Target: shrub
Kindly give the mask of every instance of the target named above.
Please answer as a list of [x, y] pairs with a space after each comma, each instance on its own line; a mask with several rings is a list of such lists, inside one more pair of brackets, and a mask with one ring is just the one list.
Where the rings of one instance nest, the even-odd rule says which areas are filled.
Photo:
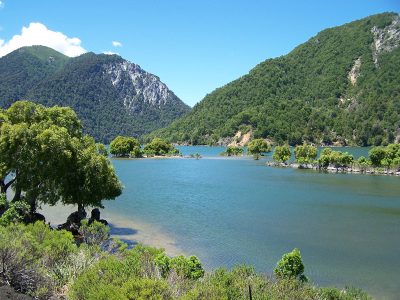
[[28, 219], [29, 215], [30, 208], [28, 204], [26, 202], [22, 201], [18, 201], [10, 203], [8, 209], [4, 212], [0, 218], [0, 224], [1, 226], [5, 226], [9, 225], [13, 223], [22, 222]]
[[79, 231], [83, 238], [83, 240], [86, 244], [91, 245], [103, 246], [109, 239], [110, 237], [110, 233], [109, 235], [110, 228], [99, 222], [95, 221], [89, 225], [87, 220], [83, 220], [81, 223], [81, 228], [80, 226]]
[[292, 252], [284, 254], [281, 259], [278, 263], [274, 271], [275, 275], [279, 278], [295, 279], [299, 279], [301, 281], [307, 281], [307, 277], [303, 274], [304, 272], [304, 267], [301, 256], [300, 252], [296, 247]]
[[269, 152], [271, 151], [271, 147], [269, 143], [263, 139], [255, 139], [248, 143], [247, 147], [249, 154], [259, 154]]
[[285, 163], [291, 158], [291, 154], [290, 149], [288, 145], [284, 145], [282, 146], [276, 146], [274, 150], [273, 157], [274, 160], [278, 162]]

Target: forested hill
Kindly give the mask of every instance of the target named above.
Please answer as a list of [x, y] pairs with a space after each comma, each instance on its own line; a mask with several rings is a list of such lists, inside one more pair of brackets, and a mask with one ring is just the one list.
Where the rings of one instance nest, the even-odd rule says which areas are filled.
[[174, 120], [190, 110], [158, 77], [145, 71], [135, 64], [131, 63], [116, 55], [111, 55], [87, 53], [75, 58], [70, 58], [52, 49], [42, 46], [32, 46], [18, 49], [0, 59], [0, 107], [6, 108], [19, 99], [29, 100], [49, 106], [57, 105], [73, 107], [82, 121], [85, 132], [93, 136], [99, 141], [108, 143], [111, 139], [118, 135], [138, 136], [168, 125]]
[[267, 60], [259, 64], [246, 75], [208, 94], [192, 111], [166, 128], [153, 132], [150, 137], [156, 136], [167, 138], [173, 142], [183, 142], [195, 144], [213, 144], [227, 137], [233, 137], [237, 131], [252, 132], [254, 137], [270, 138], [277, 143], [299, 144], [305, 141], [320, 144], [365, 145], [380, 144], [400, 140], [400, 15], [393, 13], [385, 13], [372, 16], [334, 28], [324, 30], [285, 56]]

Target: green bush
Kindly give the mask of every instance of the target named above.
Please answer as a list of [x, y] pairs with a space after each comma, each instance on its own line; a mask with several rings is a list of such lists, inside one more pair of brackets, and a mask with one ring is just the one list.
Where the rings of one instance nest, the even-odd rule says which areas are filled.
[[[1, 226], [5, 226], [9, 225], [13, 223], [23, 222], [23, 221], [28, 219], [29, 217], [30, 208], [28, 204], [26, 202], [22, 201], [15, 201], [17, 202], [13, 202], [8, 205], [8, 209], [4, 212], [0, 218], [0, 224]], [[3, 205], [4, 207], [4, 203], [3, 201]]]
[[226, 156], [238, 156], [243, 154], [243, 148], [240, 147], [228, 146], [226, 150], [219, 155]]
[[128, 157], [133, 150], [134, 152], [134, 149], [140, 148], [140, 144], [138, 140], [132, 137], [117, 136], [114, 140], [111, 141], [110, 146], [110, 153], [118, 157]]
[[294, 152], [296, 161], [301, 164], [306, 164], [313, 163], [315, 159], [317, 156], [317, 149], [316, 147], [311, 145], [303, 144], [304, 145], [300, 145], [296, 146]]
[[250, 141], [247, 146], [247, 151], [248, 149], [249, 154], [260, 154], [262, 153], [271, 152], [271, 146], [268, 142], [263, 139], [255, 139], [251, 141]]
[[94, 245], [101, 246], [110, 239], [110, 228], [99, 222], [95, 221], [89, 225], [88, 221], [87, 220], [83, 220], [79, 229], [79, 231], [82, 237], [84, 242], [89, 245]]
[[144, 148], [143, 152], [148, 156], [152, 156], [157, 155], [157, 156], [172, 155], [179, 155], [179, 150], [175, 148], [169, 143], [162, 139], [158, 138], [154, 138], [151, 142], [145, 145]]
[[287, 161], [291, 158], [291, 154], [290, 149], [288, 145], [285, 145], [281, 146], [276, 146], [274, 150], [273, 157], [274, 160], [281, 163], [287, 163]]
[[284, 254], [281, 259], [278, 263], [274, 271], [275, 275], [279, 278], [294, 279], [298, 279], [301, 281], [308, 281], [304, 273], [304, 267], [301, 256], [300, 252], [296, 247], [292, 252]]

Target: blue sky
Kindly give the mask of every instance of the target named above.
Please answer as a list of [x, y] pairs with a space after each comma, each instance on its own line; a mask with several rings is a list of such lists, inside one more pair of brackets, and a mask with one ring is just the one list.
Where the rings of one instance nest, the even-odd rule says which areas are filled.
[[[75, 54], [85, 50], [100, 53], [107, 51], [115, 52], [161, 78], [183, 101], [192, 106], [213, 90], [245, 74], [256, 65], [266, 59], [286, 54], [299, 44], [304, 42], [325, 28], [339, 25], [374, 14], [387, 11], [400, 12], [400, 0], [292, 1], [244, 1], [190, 0], [94, 1], [71, 0], [65, 1], [46, 0], [36, 1], [12, 0], [0, 0], [0, 50], [5, 51], [21, 39], [16, 38], [10, 43], [13, 36], [20, 35], [23, 27], [28, 28], [31, 23], [41, 23], [50, 31], [59, 32], [64, 35], [56, 35], [35, 34], [28, 30], [25, 38], [33, 43], [47, 38], [54, 42], [61, 36], [67, 41], [69, 49]], [[113, 46], [112, 41], [122, 44]], [[80, 39], [70, 41], [67, 37]]]

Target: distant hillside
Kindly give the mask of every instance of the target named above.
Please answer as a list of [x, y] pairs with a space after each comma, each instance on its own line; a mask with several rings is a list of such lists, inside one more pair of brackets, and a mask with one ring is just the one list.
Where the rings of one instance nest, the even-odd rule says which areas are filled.
[[29, 100], [50, 106], [54, 105], [71, 106], [82, 120], [85, 132], [91, 134], [99, 141], [108, 142], [117, 135], [123, 135], [138, 136], [168, 125], [174, 120], [190, 110], [158, 77], [145, 71], [135, 64], [131, 63], [116, 55], [110, 55], [87, 53], [75, 58], [70, 58], [52, 49], [42, 46], [22, 47], [0, 59], [0, 106], [5, 108], [11, 105], [14, 101], [22, 99]]
[[252, 132], [253, 136], [271, 139], [278, 143], [300, 144], [304, 141], [318, 144], [367, 145], [376, 145], [400, 139], [400, 19], [398, 14], [384, 13], [323, 31], [285, 56], [266, 60], [254, 68], [246, 75], [208, 94], [192, 111], [166, 128], [154, 132], [147, 137], [160, 136], [175, 142], [198, 144], [213, 144], [219, 142], [230, 142], [237, 132]]

